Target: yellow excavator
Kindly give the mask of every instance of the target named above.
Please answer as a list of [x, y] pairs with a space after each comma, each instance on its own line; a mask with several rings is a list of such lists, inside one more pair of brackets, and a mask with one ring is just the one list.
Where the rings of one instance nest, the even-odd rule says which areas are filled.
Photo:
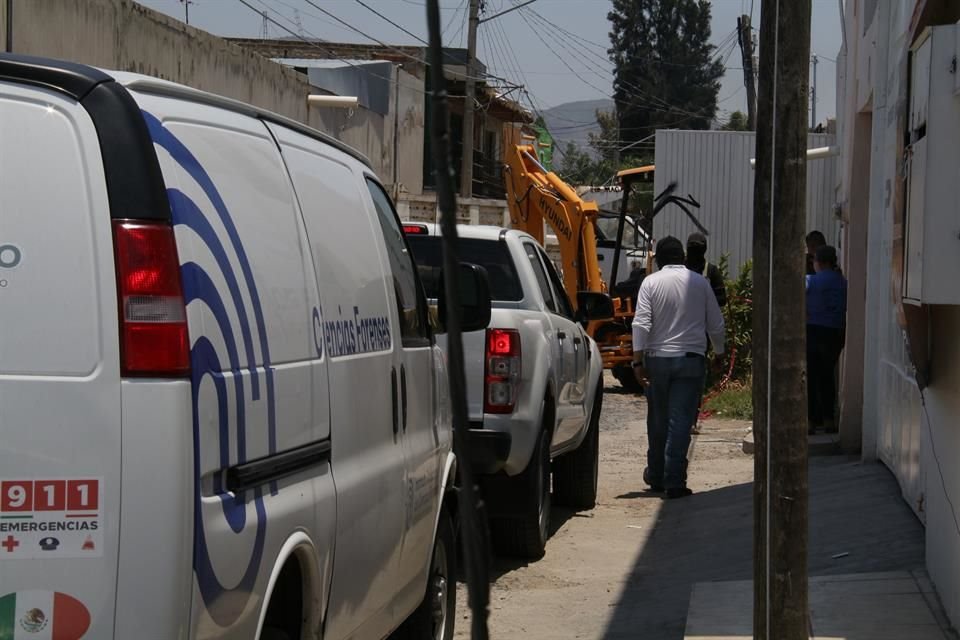
[[[620, 287], [614, 282], [612, 289], [603, 278], [597, 251], [597, 222], [601, 211], [596, 203], [582, 199], [571, 186], [541, 164], [532, 145], [519, 144], [509, 153], [504, 170], [508, 204], [513, 228], [523, 230], [544, 245], [545, 225], [549, 225], [555, 234], [559, 245], [562, 277], [568, 297], [575, 306], [579, 291], [601, 292], [612, 296], [614, 315], [606, 319], [589, 321], [586, 332], [597, 342], [606, 369], [610, 369], [617, 380], [628, 390], [640, 390], [632, 371], [632, 324], [636, 292], [640, 283], [639, 278], [631, 278]], [[651, 211], [641, 217], [640, 226], [646, 246], [642, 254], [646, 266], [639, 275], [652, 272], [653, 251], [651, 245], [653, 217], [667, 204], [673, 202], [679, 204], [702, 232], [707, 233], [686, 206], [700, 206], [693, 198], [678, 198], [672, 195], [676, 185], [672, 184], [658, 196]], [[622, 242], [630, 191], [638, 181], [651, 181], [656, 167], [649, 165], [619, 172], [617, 176], [622, 186], [622, 196], [611, 275], [615, 280], [619, 267]]]

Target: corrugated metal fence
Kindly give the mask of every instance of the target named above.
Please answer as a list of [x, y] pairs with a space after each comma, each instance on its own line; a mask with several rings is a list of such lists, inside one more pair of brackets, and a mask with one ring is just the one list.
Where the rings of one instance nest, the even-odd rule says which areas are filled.
[[[731, 276], [735, 276], [742, 264], [752, 256], [752, 233], [754, 172], [749, 162], [755, 155], [755, 132], [661, 130], [656, 132], [655, 177], [655, 193], [661, 193], [670, 182], [677, 181], [676, 195], [692, 195], [702, 206], [692, 211], [708, 231], [708, 257], [716, 262], [722, 254], [729, 254]], [[837, 245], [841, 226], [833, 213], [838, 157], [808, 160], [807, 195], [807, 230], [819, 229], [825, 234], [829, 243]], [[683, 240], [697, 228], [677, 206], [670, 205], [654, 219], [654, 235], [658, 238], [673, 235]], [[834, 136], [830, 134], [808, 134], [808, 148], [825, 147], [834, 144]], [[797, 238], [797, 250], [802, 252], [803, 238]]]

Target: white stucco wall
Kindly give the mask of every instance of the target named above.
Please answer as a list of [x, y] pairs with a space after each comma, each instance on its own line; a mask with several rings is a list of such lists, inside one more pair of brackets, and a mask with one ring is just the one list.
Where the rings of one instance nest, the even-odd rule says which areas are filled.
[[[394, 139], [398, 144], [398, 178], [410, 192], [419, 193], [422, 189], [423, 117], [423, 80], [394, 67], [394, 76], [401, 84], [399, 96], [391, 95], [390, 110], [386, 117], [363, 108], [349, 110], [308, 107], [306, 98], [313, 90], [305, 76], [246, 49], [128, 0], [13, 0], [13, 52], [69, 60], [105, 68], [147, 74], [247, 102], [302, 122], [346, 142], [366, 155], [381, 179], [390, 185], [394, 176]], [[395, 124], [399, 125], [401, 136], [393, 136]], [[5, 12], [6, 1], [0, 2], [0, 16]], [[5, 39], [5, 28], [0, 29], [0, 39]]]
[[[956, 508], [960, 508], [960, 355], [960, 306], [931, 307], [931, 383], [921, 398], [896, 313], [901, 294], [894, 286], [896, 211], [897, 164], [900, 160], [898, 118], [905, 108], [906, 57], [910, 44], [910, 21], [914, 13], [914, 0], [878, 2], [872, 25], [861, 24], [862, 0], [847, 0], [847, 53], [842, 75], [844, 85], [838, 95], [839, 136], [842, 148], [840, 198], [850, 198], [855, 171], [870, 171], [867, 235], [867, 281], [864, 317], [863, 459], [878, 458], [893, 471], [903, 491], [904, 499], [926, 526], [926, 565], [953, 625], [960, 625], [960, 533]], [[871, 151], [869, 167], [850, 161], [855, 145], [852, 125], [857, 113], [872, 112]], [[927, 203], [932, 206], [957, 208], [954, 203]], [[844, 234], [861, 233], [859, 229], [845, 228]], [[943, 273], [942, 277], [956, 279], [956, 274]]]

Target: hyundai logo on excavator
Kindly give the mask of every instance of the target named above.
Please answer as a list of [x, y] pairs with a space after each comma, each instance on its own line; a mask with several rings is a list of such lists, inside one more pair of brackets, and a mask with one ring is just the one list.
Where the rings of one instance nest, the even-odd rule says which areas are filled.
[[554, 229], [568, 241], [573, 241], [573, 231], [567, 223], [565, 219], [552, 205], [546, 196], [540, 195], [540, 207], [547, 212], [547, 216]]

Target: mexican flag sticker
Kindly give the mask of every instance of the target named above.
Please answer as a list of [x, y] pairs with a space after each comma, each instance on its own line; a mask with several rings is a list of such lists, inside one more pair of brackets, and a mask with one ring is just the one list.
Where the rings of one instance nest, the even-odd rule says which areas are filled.
[[41, 591], [37, 590], [16, 592], [0, 597], [0, 640], [80, 640], [88, 629], [91, 621], [89, 612], [81, 602], [70, 596], [59, 592]]

